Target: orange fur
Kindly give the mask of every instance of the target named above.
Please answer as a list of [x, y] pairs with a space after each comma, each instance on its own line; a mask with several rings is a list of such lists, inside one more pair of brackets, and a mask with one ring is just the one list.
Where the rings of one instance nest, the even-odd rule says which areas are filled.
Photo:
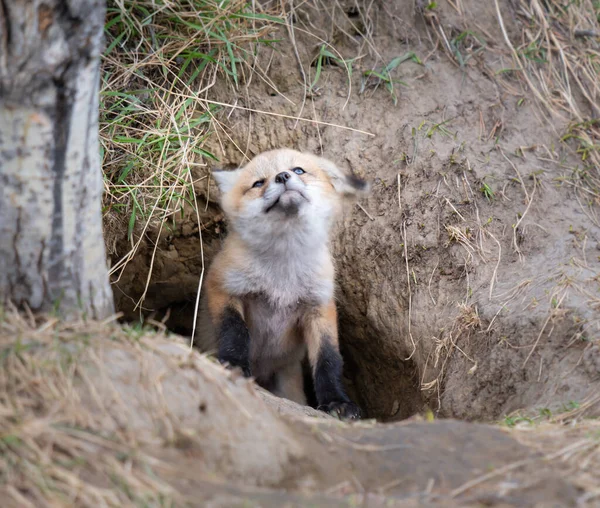
[[326, 337], [333, 345], [338, 346], [337, 325], [337, 312], [333, 299], [324, 305], [314, 309], [312, 312], [306, 314], [301, 324], [303, 332], [304, 339], [307, 346], [310, 364], [314, 367], [316, 365], [323, 338]]

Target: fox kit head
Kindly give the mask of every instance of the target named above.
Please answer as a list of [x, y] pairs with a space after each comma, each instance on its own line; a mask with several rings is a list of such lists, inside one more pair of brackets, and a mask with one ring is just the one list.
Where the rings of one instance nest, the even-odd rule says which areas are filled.
[[344, 198], [367, 192], [369, 187], [367, 182], [338, 168], [333, 162], [323, 158], [289, 149], [279, 149], [260, 154], [244, 167], [231, 171], [214, 171], [213, 175], [221, 193], [221, 205], [228, 219], [231, 228], [241, 236], [247, 244], [267, 247], [270, 243], [283, 238], [298, 238], [307, 244], [326, 240], [330, 225]]

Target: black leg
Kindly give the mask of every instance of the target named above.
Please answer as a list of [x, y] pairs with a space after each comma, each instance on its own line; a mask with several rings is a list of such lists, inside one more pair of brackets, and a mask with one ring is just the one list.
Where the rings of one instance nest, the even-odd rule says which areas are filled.
[[318, 407], [318, 403], [316, 395], [312, 371], [308, 357], [305, 357], [302, 362], [303, 379], [304, 391], [307, 401], [307, 405], [311, 407], [316, 409]]
[[249, 360], [249, 346], [250, 340], [248, 328], [239, 312], [232, 307], [226, 307], [223, 313], [219, 335], [219, 343], [218, 358], [221, 363], [227, 364], [232, 367], [240, 367], [246, 377], [251, 376]]
[[343, 360], [337, 348], [333, 345], [328, 337], [323, 337], [321, 343], [318, 356], [314, 370], [314, 383], [316, 395], [318, 403], [318, 409], [330, 413], [334, 413], [341, 418], [346, 419], [356, 419], [360, 418], [360, 410], [347, 396], [343, 387], [342, 380]]

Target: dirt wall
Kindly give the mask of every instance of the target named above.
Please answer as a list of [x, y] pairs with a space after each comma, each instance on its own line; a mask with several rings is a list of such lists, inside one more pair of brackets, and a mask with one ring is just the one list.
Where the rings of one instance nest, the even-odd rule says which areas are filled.
[[[286, 28], [272, 34], [281, 41], [272, 49], [261, 49], [254, 64], [268, 80], [257, 77], [234, 93], [227, 86], [217, 87], [213, 99], [239, 106], [225, 111], [227, 131], [218, 130], [208, 143], [224, 164], [235, 165], [264, 150], [284, 146], [321, 153], [373, 181], [372, 195], [346, 212], [333, 243], [338, 272], [341, 343], [349, 386], [367, 415], [384, 420], [402, 419], [428, 407], [441, 415], [473, 420], [492, 420], [519, 408], [556, 410], [570, 403], [583, 404], [599, 387], [598, 304], [600, 229], [592, 209], [566, 181], [579, 162], [559, 140], [567, 124], [546, 111], [510, 72], [502, 72], [511, 62], [493, 3], [461, 2], [462, 13], [444, 3], [432, 13], [406, 2], [379, 2], [327, 9], [309, 3], [295, 13], [294, 45]], [[216, 206], [216, 189], [203, 180], [197, 184], [197, 195], [204, 204], [201, 254], [196, 217], [191, 213], [159, 241], [143, 312], [160, 316], [169, 308], [168, 323], [174, 330], [190, 333], [202, 257], [207, 266], [227, 228]], [[154, 247], [149, 241], [130, 264], [115, 287], [119, 309], [134, 317], [133, 303], [143, 291]], [[351, 80], [340, 61], [326, 60], [317, 83], [312, 87], [320, 40], [329, 40], [344, 58], [355, 58]], [[395, 69], [393, 88], [367, 74], [400, 56], [415, 53]], [[524, 25], [509, 1], [499, 2], [509, 37], [517, 37]], [[462, 64], [445, 49], [444, 38], [463, 43]], [[290, 115], [324, 123], [281, 118], [240, 108]], [[468, 31], [478, 32], [479, 38], [459, 38]]]

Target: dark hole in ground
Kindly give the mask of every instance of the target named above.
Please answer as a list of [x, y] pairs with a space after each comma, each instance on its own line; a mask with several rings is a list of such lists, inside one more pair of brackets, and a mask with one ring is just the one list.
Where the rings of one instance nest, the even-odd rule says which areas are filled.
[[[423, 407], [417, 368], [412, 359], [400, 362], [386, 356], [375, 336], [366, 348], [361, 338], [362, 328], [369, 328], [364, 323], [360, 326], [340, 310], [340, 347], [344, 362], [344, 381], [351, 398], [360, 406], [364, 416], [384, 421], [405, 419], [420, 411]], [[195, 302], [195, 296], [190, 295], [185, 300], [172, 303], [155, 311], [153, 319], [159, 321], [163, 320], [170, 331], [191, 339]], [[307, 399], [312, 407], [317, 407], [311, 385], [305, 382]], [[155, 291], [149, 291], [150, 296], [156, 303], [161, 299]]]

